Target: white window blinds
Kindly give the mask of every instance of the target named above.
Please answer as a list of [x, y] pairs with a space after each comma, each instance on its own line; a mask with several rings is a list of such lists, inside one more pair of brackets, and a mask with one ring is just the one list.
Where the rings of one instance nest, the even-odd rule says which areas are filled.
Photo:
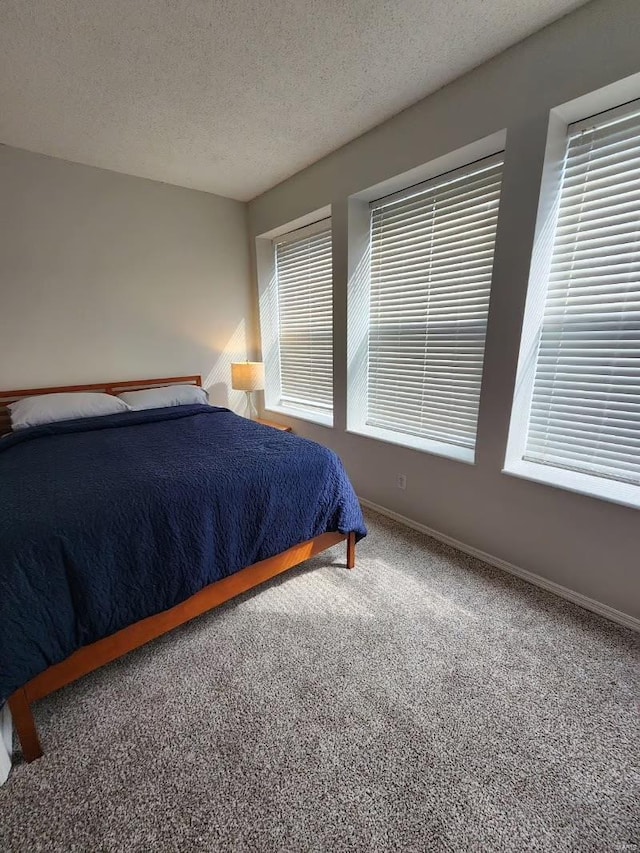
[[525, 454], [526, 460], [633, 483], [640, 483], [640, 102], [570, 126], [563, 174], [548, 286], [538, 352]]
[[280, 379], [280, 404], [310, 411], [331, 412], [333, 407], [332, 311], [332, 253], [330, 220], [325, 220], [312, 228], [301, 231], [302, 237], [292, 233], [275, 243], [278, 312], [278, 328]]
[[474, 448], [503, 161], [499, 154], [402, 193], [371, 204], [371, 274], [369, 322], [367, 425], [466, 448]]

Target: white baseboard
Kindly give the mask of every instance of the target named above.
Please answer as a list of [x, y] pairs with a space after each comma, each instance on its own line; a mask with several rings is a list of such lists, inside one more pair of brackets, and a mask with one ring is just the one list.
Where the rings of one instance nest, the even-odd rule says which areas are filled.
[[0, 786], [2, 786], [8, 777], [12, 763], [12, 720], [8, 705], [8, 703], [0, 707]]
[[361, 505], [455, 548], [497, 568], [507, 572], [572, 602], [599, 615], [633, 630], [640, 632], [640, 619], [606, 605], [577, 592], [464, 543], [402, 515], [363, 498], [359, 498]]

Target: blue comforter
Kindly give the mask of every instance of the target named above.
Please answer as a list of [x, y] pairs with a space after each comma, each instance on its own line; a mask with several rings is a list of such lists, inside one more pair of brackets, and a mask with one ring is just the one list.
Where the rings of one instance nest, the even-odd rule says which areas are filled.
[[225, 409], [196, 405], [119, 414], [26, 429], [0, 440], [0, 705], [16, 688], [81, 647], [184, 600], [208, 584], [327, 531], [366, 533], [358, 502], [338, 456], [320, 445], [246, 420]]

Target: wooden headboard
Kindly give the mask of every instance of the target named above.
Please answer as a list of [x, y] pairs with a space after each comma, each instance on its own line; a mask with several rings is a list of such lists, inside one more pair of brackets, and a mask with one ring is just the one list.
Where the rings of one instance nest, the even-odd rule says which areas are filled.
[[0, 392], [0, 436], [11, 431], [10, 415], [8, 405], [22, 398], [53, 393], [82, 392], [101, 392], [115, 395], [123, 391], [142, 390], [176, 384], [185, 384], [201, 386], [202, 382], [200, 375], [141, 380], [130, 380], [118, 382], [98, 383], [93, 384], [26, 389]]

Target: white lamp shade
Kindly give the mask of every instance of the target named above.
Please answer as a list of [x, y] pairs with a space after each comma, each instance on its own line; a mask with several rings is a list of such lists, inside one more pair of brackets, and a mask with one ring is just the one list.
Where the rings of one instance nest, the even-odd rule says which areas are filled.
[[232, 386], [233, 390], [252, 391], [264, 390], [264, 380], [265, 382], [264, 364], [261, 362], [250, 362], [233, 363], [231, 364], [232, 382]]

